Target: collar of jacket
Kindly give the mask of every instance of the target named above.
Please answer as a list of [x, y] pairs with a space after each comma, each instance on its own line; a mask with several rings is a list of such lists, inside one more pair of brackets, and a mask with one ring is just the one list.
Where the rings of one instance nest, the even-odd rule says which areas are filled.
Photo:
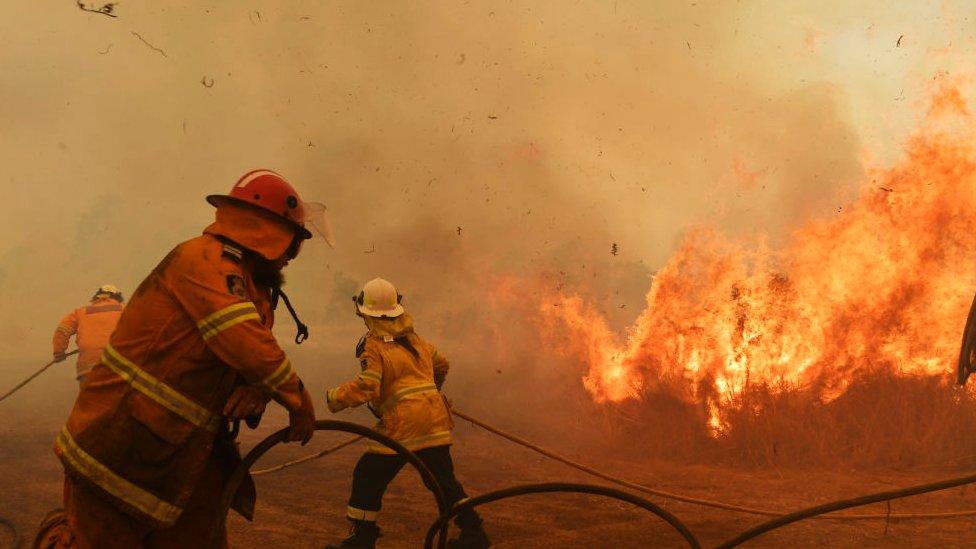
[[386, 319], [364, 316], [365, 321], [368, 328], [370, 336], [380, 338], [386, 341], [390, 341], [394, 339], [414, 332], [414, 326], [412, 318], [409, 313], [405, 312], [396, 318]]
[[216, 208], [215, 222], [204, 229], [204, 233], [224, 237], [272, 261], [283, 256], [296, 234], [286, 223], [275, 218], [273, 214], [255, 208], [228, 203], [222, 203]]

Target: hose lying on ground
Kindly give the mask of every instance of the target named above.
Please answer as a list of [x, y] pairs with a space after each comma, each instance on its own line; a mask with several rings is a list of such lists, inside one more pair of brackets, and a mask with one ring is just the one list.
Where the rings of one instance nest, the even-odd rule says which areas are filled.
[[486, 493], [459, 501], [448, 512], [441, 515], [428, 529], [425, 540], [425, 549], [432, 549], [435, 534], [447, 524], [449, 520], [465, 509], [470, 509], [488, 503], [517, 496], [531, 494], [560, 492], [583, 493], [600, 495], [631, 503], [648, 511], [663, 519], [677, 531], [688, 543], [693, 549], [697, 549], [701, 547], [700, 543], [684, 523], [668, 511], [649, 501], [633, 494], [609, 487], [574, 483], [543, 483], [522, 485]]
[[561, 456], [526, 440], [503, 431], [455, 409], [451, 409], [453, 414], [505, 439], [509, 440], [559, 462], [563, 463], [583, 472], [628, 488], [673, 500], [734, 511], [760, 515], [778, 517], [783, 513], [733, 505], [721, 502], [690, 497], [655, 489], [612, 476], [585, 465]]
[[[20, 389], [45, 371], [54, 364], [60, 362], [60, 360], [55, 359], [46, 364], [26, 379], [1, 396], [0, 397], [0, 401], [2, 401], [15, 393]], [[79, 351], [76, 349], [65, 354], [65, 358], [78, 353]]]
[[[416, 455], [394, 439], [364, 426], [349, 422], [332, 420], [317, 420], [315, 424], [315, 430], [327, 430], [348, 432], [376, 441], [393, 450], [414, 467], [435, 497], [439, 516], [449, 512], [448, 503], [432, 472]], [[276, 445], [286, 440], [289, 430], [287, 426], [268, 436], [249, 451], [228, 479], [223, 490], [220, 502], [221, 506], [211, 530], [210, 546], [216, 546], [225, 527], [228, 513], [233, 499], [250, 468], [262, 455]], [[444, 549], [446, 545], [447, 525], [445, 524], [441, 530], [438, 542], [438, 549]]]
[[330, 454], [364, 439], [364, 436], [358, 435], [314, 454], [309, 455], [268, 468], [251, 471], [251, 476], [256, 476], [275, 472], [302, 463], [320, 458]]
[[14, 523], [8, 519], [0, 516], [0, 525], [6, 526], [11, 531], [11, 549], [20, 549], [22, 542], [22, 536], [20, 531]]
[[798, 521], [819, 516], [823, 514], [843, 509], [931, 492], [942, 490], [976, 482], [976, 474], [922, 485], [918, 485], [901, 489], [876, 493], [828, 503], [797, 511], [760, 524], [719, 545], [716, 549], [729, 549], [770, 531]]
[[[457, 410], [452, 409], [453, 414], [493, 433], [562, 463], [594, 476], [638, 491], [665, 498], [703, 506], [757, 515], [776, 517], [783, 517], [785, 513], [781, 512], [735, 505], [722, 502], [685, 496], [652, 488], [615, 477], [556, 454], [519, 437], [510, 434]], [[872, 514], [847, 514], [828, 516], [822, 516], [815, 514], [813, 518], [832, 520], [907, 519], [930, 519], [963, 517], [976, 515], [976, 509], [956, 512], [934, 513]]]
[[[697, 505], [762, 516], [777, 517], [785, 516], [783, 512], [736, 505], [712, 500], [691, 497], [656, 489], [613, 476], [559, 455], [519, 437], [506, 432], [453, 408], [453, 415], [470, 422], [490, 432], [583, 472], [634, 490], [669, 499]], [[815, 518], [829, 520], [871, 520], [940, 519], [976, 516], [976, 510], [937, 513], [845, 514], [829, 516], [816, 516]], [[352, 439], [317, 454], [308, 456], [270, 468], [257, 471], [253, 474], [265, 474], [321, 457], [356, 441]]]

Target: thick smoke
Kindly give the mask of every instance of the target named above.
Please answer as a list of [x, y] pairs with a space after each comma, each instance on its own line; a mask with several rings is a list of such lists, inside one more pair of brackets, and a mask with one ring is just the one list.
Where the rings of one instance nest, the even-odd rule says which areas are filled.
[[[708, 224], [730, 233], [767, 233], [776, 240], [807, 216], [827, 214], [851, 194], [865, 157], [884, 159], [896, 154], [934, 71], [962, 67], [973, 46], [970, 22], [952, 36], [943, 30], [962, 8], [900, 8], [864, 3], [824, 15], [818, 4], [772, 6], [749, 2], [710, 7], [694, 2], [667, 7], [638, 1], [580, 2], [541, 7], [531, 2], [412, 3], [180, 2], [161, 5], [119, 4], [117, 20], [76, 10], [72, 3], [24, 10], [2, 20], [0, 155], [5, 202], [0, 249], [0, 348], [11, 365], [0, 380], [10, 382], [49, 356], [49, 337], [60, 315], [85, 301], [95, 287], [109, 281], [130, 292], [172, 246], [199, 233], [213, 216], [202, 196], [227, 190], [241, 173], [258, 166], [277, 169], [309, 198], [328, 204], [339, 243], [335, 251], [316, 241], [288, 271], [288, 290], [313, 329], [313, 339], [300, 351], [288, 345], [304, 374], [321, 383], [342, 379], [355, 365], [350, 352], [361, 330], [348, 298], [367, 279], [382, 275], [398, 284], [424, 333], [455, 360], [455, 399], [479, 410], [540, 400], [544, 409], [571, 408], [583, 370], [553, 370], [528, 321], [493, 307], [491, 292], [503, 276], [549, 276], [557, 283], [589, 288], [617, 329], [629, 324], [639, 312], [650, 274], [665, 262], [689, 226]], [[291, 321], [281, 316], [278, 331], [289, 342]]]

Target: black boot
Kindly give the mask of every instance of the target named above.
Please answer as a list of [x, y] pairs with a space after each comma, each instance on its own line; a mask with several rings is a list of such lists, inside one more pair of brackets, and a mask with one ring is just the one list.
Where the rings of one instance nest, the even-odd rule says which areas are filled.
[[491, 543], [483, 528], [481, 518], [472, 513], [470, 515], [457, 517], [456, 523], [460, 529], [458, 537], [449, 540], [447, 545], [448, 549], [486, 549], [490, 547]]
[[374, 522], [370, 521], [357, 520], [349, 519], [352, 524], [351, 535], [337, 544], [326, 545], [326, 549], [374, 549], [378, 537], [380, 537], [380, 529]]

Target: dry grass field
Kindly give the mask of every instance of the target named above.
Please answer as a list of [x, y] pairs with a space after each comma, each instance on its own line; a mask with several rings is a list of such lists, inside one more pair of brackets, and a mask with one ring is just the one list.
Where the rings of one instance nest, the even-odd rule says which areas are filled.
[[[758, 507], [791, 510], [835, 499], [963, 474], [966, 470], [965, 460], [951, 467], [935, 465], [858, 467], [769, 464], [764, 465], [692, 464], [687, 460], [638, 457], [637, 452], [617, 452], [553, 434], [541, 440], [555, 451], [629, 479], [674, 492]], [[567, 494], [525, 496], [491, 504], [481, 508], [490, 534], [498, 547], [681, 547], [681, 540], [661, 521], [618, 501]], [[257, 478], [259, 501], [255, 523], [248, 523], [235, 516], [230, 520], [231, 540], [234, 547], [319, 547], [345, 535], [344, 507], [350, 486], [350, 473], [360, 450], [354, 446], [317, 461]], [[45, 512], [59, 504], [61, 470], [49, 447], [72, 398], [72, 382], [51, 376], [44, 387], [30, 387], [3, 405], [0, 439], [0, 513], [22, 525], [28, 537]], [[932, 521], [805, 521], [771, 533], [752, 543], [758, 547], [886, 547], [961, 546], [976, 543], [972, 518]], [[603, 483], [459, 421], [454, 455], [461, 480], [472, 495], [528, 482], [565, 481]], [[406, 469], [390, 488], [380, 520], [385, 533], [379, 547], [418, 547], [434, 514], [433, 501], [414, 473]], [[667, 508], [684, 520], [705, 546], [711, 546], [756, 523], [760, 517], [666, 501]], [[976, 509], [976, 489], [963, 487], [892, 503], [891, 512]], [[269, 465], [329, 446], [349, 435], [320, 432], [308, 447], [282, 446], [270, 451], [258, 466]], [[241, 445], [246, 449], [285, 421], [275, 409], [257, 432], [244, 432]], [[886, 512], [886, 506], [879, 504], [861, 509], [865, 512]]]

